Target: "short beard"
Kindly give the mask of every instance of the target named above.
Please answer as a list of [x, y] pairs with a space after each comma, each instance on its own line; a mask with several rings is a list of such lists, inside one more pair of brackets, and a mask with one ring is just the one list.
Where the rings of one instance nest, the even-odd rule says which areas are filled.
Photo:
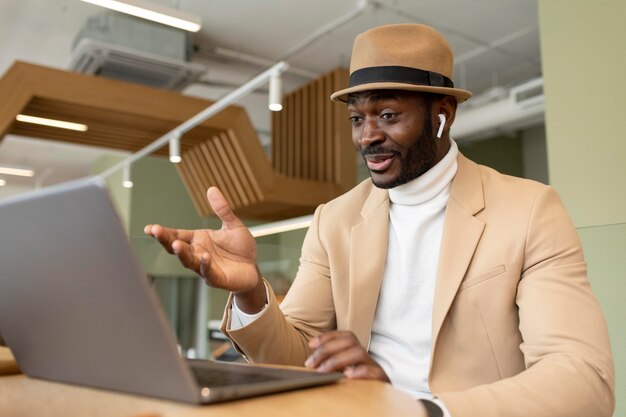
[[[422, 129], [413, 146], [405, 156], [396, 153], [396, 157], [400, 158], [402, 169], [397, 178], [385, 183], [377, 182], [372, 178], [373, 184], [377, 187], [383, 189], [389, 189], [405, 184], [422, 175], [434, 166], [437, 151], [436, 140], [433, 136], [431, 119], [432, 111], [427, 111], [424, 123]], [[384, 152], [373, 149], [374, 153], [380, 152]]]

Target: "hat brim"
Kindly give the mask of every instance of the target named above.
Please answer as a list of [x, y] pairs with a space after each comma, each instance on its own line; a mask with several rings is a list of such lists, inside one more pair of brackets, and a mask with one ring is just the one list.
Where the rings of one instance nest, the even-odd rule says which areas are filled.
[[359, 92], [375, 90], [402, 90], [423, 92], [447, 95], [455, 97], [459, 103], [465, 101], [471, 97], [472, 93], [466, 90], [456, 88], [428, 86], [394, 82], [378, 82], [372, 83], [362, 84], [337, 91], [330, 96], [330, 100], [337, 102], [347, 102], [349, 94]]

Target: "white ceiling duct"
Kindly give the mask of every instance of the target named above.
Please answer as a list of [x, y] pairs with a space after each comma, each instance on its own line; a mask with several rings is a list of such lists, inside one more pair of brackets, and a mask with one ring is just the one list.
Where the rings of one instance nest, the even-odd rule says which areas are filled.
[[76, 38], [70, 64], [70, 69], [77, 72], [89, 74], [171, 90], [180, 90], [195, 80], [207, 70], [204, 66], [190, 62], [186, 59], [190, 56], [189, 37], [184, 31], [118, 13], [106, 12], [88, 20]]
[[539, 125], [544, 122], [545, 102], [543, 91], [543, 78], [539, 77], [528, 81], [509, 90], [507, 94], [500, 90], [494, 90], [482, 97], [477, 95], [475, 105], [472, 104], [473, 99], [459, 109], [456, 116], [455, 121], [451, 129], [451, 135], [455, 140], [466, 141], [489, 138], [496, 135]]

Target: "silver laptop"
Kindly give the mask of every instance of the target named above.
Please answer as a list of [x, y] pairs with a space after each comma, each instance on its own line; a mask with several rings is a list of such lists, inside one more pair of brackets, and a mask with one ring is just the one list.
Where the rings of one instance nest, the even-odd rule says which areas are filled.
[[154, 292], [133, 253], [124, 230], [102, 181], [95, 177], [48, 188], [0, 201], [0, 332], [13, 352], [22, 371], [32, 377], [194, 403], [211, 403], [330, 383], [339, 379], [341, 375], [241, 364], [183, 359], [179, 354], [175, 338]]

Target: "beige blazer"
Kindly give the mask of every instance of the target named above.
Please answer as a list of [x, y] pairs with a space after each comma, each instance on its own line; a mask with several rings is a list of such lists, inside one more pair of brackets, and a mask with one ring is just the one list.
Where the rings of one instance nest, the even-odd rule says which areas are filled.
[[[432, 327], [432, 358], [429, 375], [430, 388], [448, 407], [453, 417], [541, 417], [594, 417], [611, 416], [614, 406], [614, 372], [606, 324], [589, 284], [586, 265], [577, 233], [555, 191], [549, 187], [535, 182], [503, 175], [472, 162], [460, 155], [446, 210], [435, 294]], [[230, 304], [226, 310], [222, 329], [251, 361], [301, 365], [309, 354], [307, 340], [320, 333], [336, 329], [353, 331], [364, 347], [368, 346], [386, 258], [389, 214], [388, 191], [375, 188], [368, 179], [344, 195], [318, 208], [303, 245], [300, 268], [293, 285], [280, 308], [272, 293], [269, 305], [259, 319], [242, 329], [229, 332]]]

